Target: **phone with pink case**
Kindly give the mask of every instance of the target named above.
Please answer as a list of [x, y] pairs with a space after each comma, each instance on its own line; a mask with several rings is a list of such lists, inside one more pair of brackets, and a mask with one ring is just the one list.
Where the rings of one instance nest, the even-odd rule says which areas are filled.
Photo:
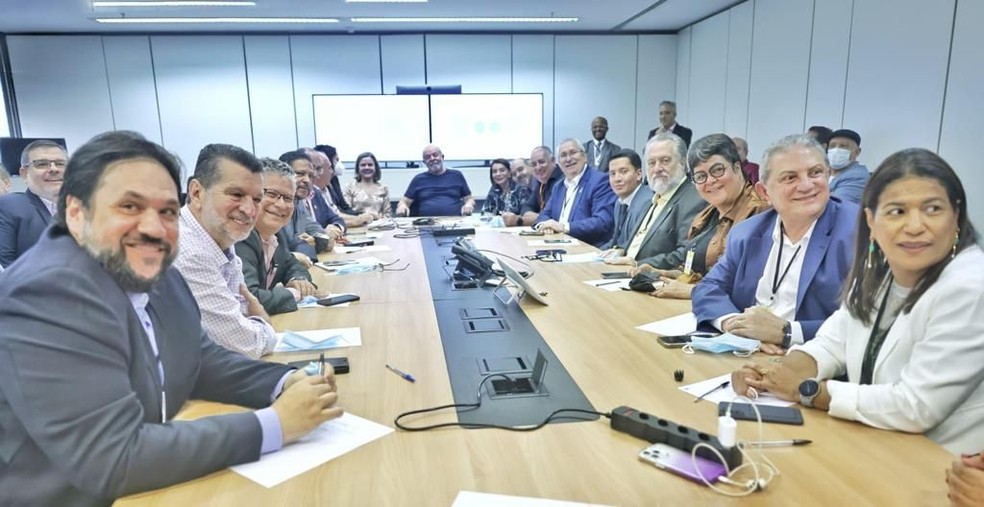
[[694, 459], [689, 452], [678, 449], [662, 443], [657, 443], [642, 450], [639, 455], [640, 460], [653, 465], [659, 468], [681, 476], [697, 483], [704, 484], [701, 476], [708, 482], [713, 483], [723, 476], [727, 475], [725, 465], [697, 456], [696, 463], [700, 471], [700, 476], [694, 466]]

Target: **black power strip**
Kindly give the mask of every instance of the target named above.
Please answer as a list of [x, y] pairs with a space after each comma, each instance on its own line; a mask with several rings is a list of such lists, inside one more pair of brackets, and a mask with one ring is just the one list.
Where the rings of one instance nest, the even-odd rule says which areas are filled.
[[[614, 409], [611, 416], [611, 429], [623, 432], [652, 443], [663, 443], [690, 453], [698, 443], [704, 443], [718, 450], [725, 459], [729, 467], [733, 469], [741, 464], [742, 460], [741, 452], [737, 447], [725, 448], [716, 437], [626, 406], [621, 406]], [[719, 458], [711, 451], [705, 448], [700, 448], [697, 452], [698, 456], [717, 462]]]

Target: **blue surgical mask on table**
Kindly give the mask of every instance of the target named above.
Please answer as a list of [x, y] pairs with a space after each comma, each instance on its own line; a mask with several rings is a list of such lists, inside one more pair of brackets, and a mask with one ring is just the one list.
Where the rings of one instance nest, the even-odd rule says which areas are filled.
[[829, 148], [827, 154], [828, 162], [833, 169], [838, 170], [843, 168], [850, 164], [850, 151], [844, 148]]
[[746, 357], [759, 350], [761, 343], [759, 340], [751, 339], [737, 336], [727, 332], [716, 337], [710, 337], [692, 336], [690, 343], [683, 347], [684, 353], [693, 353], [698, 350], [717, 354], [731, 352], [736, 355], [742, 357]]

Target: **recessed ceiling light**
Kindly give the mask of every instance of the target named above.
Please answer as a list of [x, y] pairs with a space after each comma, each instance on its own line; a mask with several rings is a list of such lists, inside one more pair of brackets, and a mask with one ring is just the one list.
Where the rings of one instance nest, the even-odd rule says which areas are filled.
[[280, 18], [272, 17], [268, 18], [252, 17], [208, 17], [154, 18], [135, 18], [131, 17], [125, 18], [96, 18], [95, 20], [100, 23], [121, 24], [129, 23], [146, 24], [166, 23], [169, 24], [192, 24], [215, 23], [246, 23], [293, 24], [307, 24], [330, 23], [336, 23], [340, 20], [333, 18]]
[[179, 0], [157, 1], [138, 1], [134, 0], [124, 1], [108, 1], [94, 0], [91, 5], [96, 8], [113, 7], [189, 7], [212, 6], [256, 6], [256, 1], [209, 1], [189, 0], [185, 1]]
[[353, 17], [350, 21], [358, 23], [567, 23], [580, 21], [578, 17]]

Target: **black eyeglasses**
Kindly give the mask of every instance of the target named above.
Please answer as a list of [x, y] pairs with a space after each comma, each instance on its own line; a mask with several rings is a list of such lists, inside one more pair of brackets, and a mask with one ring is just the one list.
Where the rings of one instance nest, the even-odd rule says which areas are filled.
[[294, 200], [294, 195], [281, 193], [275, 190], [269, 189], [264, 189], [263, 192], [265, 198], [275, 201], [278, 200], [282, 200], [286, 204], [293, 204]]
[[41, 159], [32, 161], [27, 165], [39, 170], [44, 170], [48, 169], [53, 166], [58, 169], [65, 169], [67, 165], [67, 161], [61, 160], [51, 160]]
[[718, 163], [711, 167], [708, 171], [704, 171], [693, 173], [691, 177], [692, 181], [696, 184], [702, 184], [706, 182], [709, 176], [717, 179], [722, 177], [727, 170], [727, 167], [723, 164]]

